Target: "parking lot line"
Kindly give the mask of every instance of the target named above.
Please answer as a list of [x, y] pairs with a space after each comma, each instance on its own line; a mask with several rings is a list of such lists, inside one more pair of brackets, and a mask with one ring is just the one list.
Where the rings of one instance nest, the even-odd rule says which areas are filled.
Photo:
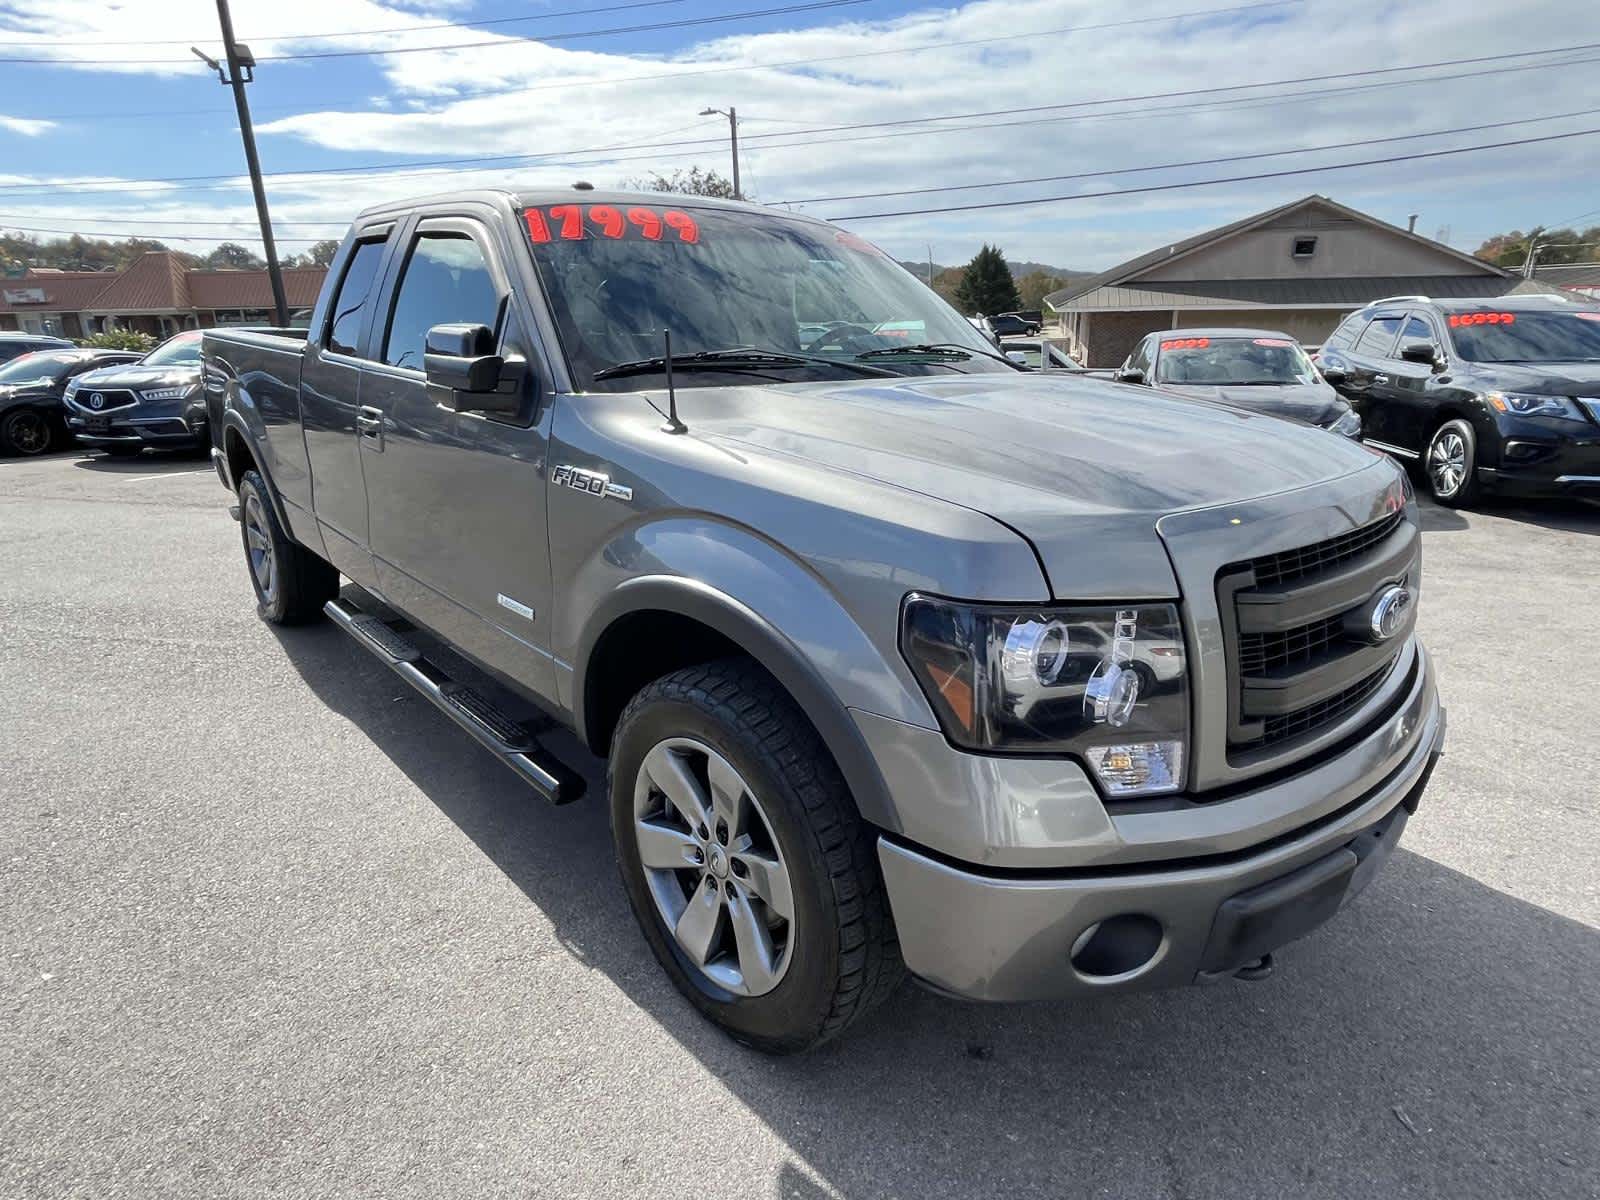
[[172, 472], [167, 472], [158, 474], [133, 476], [123, 479], [122, 483], [143, 482], [155, 479], [161, 479], [211, 473], [206, 469], [191, 470]]

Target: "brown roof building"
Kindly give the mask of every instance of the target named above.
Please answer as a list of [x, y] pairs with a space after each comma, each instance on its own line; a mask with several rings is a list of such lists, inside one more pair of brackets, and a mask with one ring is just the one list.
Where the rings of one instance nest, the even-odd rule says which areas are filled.
[[[77, 272], [34, 269], [19, 277], [0, 279], [0, 330], [20, 330], [76, 338], [111, 329], [129, 329], [164, 337], [181, 330], [231, 324], [271, 323], [274, 319], [269, 278], [264, 270], [219, 270], [187, 268], [176, 253], [154, 250], [144, 254], [122, 272]], [[284, 269], [283, 277], [292, 320], [305, 321], [317, 297], [326, 271], [324, 267]]]

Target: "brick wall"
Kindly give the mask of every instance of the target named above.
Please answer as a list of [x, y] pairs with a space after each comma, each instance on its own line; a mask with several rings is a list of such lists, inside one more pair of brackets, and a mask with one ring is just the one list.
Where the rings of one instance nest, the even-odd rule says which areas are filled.
[[1089, 315], [1086, 337], [1086, 360], [1084, 365], [1091, 368], [1107, 368], [1119, 366], [1142, 337], [1151, 332], [1171, 328], [1173, 313], [1169, 310], [1151, 310], [1136, 312], [1096, 312]]

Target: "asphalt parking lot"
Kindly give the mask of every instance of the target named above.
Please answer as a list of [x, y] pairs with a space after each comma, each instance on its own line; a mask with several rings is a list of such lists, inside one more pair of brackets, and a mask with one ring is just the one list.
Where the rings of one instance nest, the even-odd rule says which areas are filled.
[[1501, 507], [1470, 515], [1428, 508], [1422, 622], [1451, 715], [1448, 752], [1394, 862], [1351, 911], [1282, 955], [1274, 980], [1102, 1002], [1016, 1008], [968, 1007], [909, 988], [855, 1036], [804, 1059], [773, 1061], [738, 1048], [698, 1018], [659, 975], [616, 882], [602, 804], [551, 809], [334, 628], [275, 631], [257, 619], [226, 497], [205, 462], [175, 457], [121, 462], [63, 455], [0, 462], [0, 1197], [330, 1196], [1063, 1197], [1600, 1196], [1600, 816], [1592, 765], [1600, 703], [1600, 510]]

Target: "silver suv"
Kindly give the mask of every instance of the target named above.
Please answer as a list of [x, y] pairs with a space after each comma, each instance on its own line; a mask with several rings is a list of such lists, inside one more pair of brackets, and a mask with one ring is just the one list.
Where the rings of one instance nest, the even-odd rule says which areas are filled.
[[[906, 972], [949, 995], [1006, 1001], [1129, 991], [1272, 971], [1272, 951], [1326, 920], [1376, 873], [1417, 805], [1444, 737], [1431, 663], [1413, 632], [1421, 557], [1416, 508], [1404, 475], [1386, 459], [1325, 431], [1158, 393], [1130, 404], [1125, 385], [1020, 369], [892, 259], [849, 232], [804, 217], [700, 198], [572, 192], [458, 194], [368, 210], [351, 227], [303, 341], [288, 331], [206, 331], [204, 365], [217, 472], [231, 490], [261, 614], [280, 623], [328, 615], [551, 801], [573, 800], [583, 784], [539, 739], [550, 725], [569, 725], [607, 765], [620, 882], [663, 969], [691, 1003], [739, 1039], [773, 1052], [801, 1050], [839, 1032], [889, 996]], [[496, 689], [452, 675], [439, 641], [486, 670]]]

